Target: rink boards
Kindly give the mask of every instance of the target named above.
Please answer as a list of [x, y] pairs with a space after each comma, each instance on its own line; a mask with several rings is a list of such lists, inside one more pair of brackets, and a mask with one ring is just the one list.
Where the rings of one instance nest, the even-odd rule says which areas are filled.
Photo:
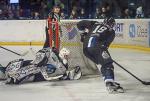
[[[1, 20], [0, 23], [0, 45], [3, 46], [27, 46], [28, 50], [32, 49], [37, 51], [39, 50], [33, 46], [38, 46], [42, 47], [43, 44], [45, 40], [45, 30], [46, 20]], [[116, 37], [111, 47], [128, 48], [132, 48], [141, 50], [148, 51], [150, 52], [150, 20], [148, 19], [125, 19], [127, 20], [121, 19], [116, 19], [116, 25], [114, 29], [116, 33]], [[82, 44], [80, 41], [80, 34], [76, 26], [77, 22], [81, 20], [62, 20], [61, 23], [62, 34], [60, 34], [61, 44], [60, 43], [61, 48], [63, 47], [67, 47], [71, 52], [70, 62], [71, 66], [75, 66], [80, 65], [83, 70], [83, 74], [91, 74], [96, 73], [97, 69], [93, 63], [85, 57], [82, 51]], [[100, 19], [93, 19], [91, 20], [96, 20], [100, 22], [104, 20]]]
[[[46, 20], [1, 20], [0, 23], [0, 45], [31, 45], [29, 44], [36, 45], [42, 45], [45, 40], [45, 30]], [[133, 47], [138, 46], [148, 48], [150, 47], [150, 19], [116, 19], [116, 25], [114, 28], [116, 33], [116, 37], [113, 43], [114, 46], [114, 44], [119, 46], [122, 45], [128, 45], [135, 46]], [[61, 23], [63, 34], [62, 33], [61, 37], [67, 37], [64, 39], [69, 41], [69, 43], [66, 43], [64, 42], [65, 45], [71, 45], [69, 46], [79, 45], [79, 42], [77, 42], [76, 37], [79, 35], [78, 30], [76, 27], [76, 23], [81, 20], [62, 20]], [[93, 20], [102, 21], [102, 19], [91, 19]]]

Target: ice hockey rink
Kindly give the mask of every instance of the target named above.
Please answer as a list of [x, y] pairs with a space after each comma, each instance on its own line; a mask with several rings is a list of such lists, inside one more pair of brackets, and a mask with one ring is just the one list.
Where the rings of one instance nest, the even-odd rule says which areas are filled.
[[[28, 83], [19, 85], [5, 85], [2, 80], [1, 82], [0, 80], [0, 101], [111, 101], [150, 101], [150, 85], [148, 86], [144, 85], [131, 76], [119, 67], [114, 64], [115, 68], [115, 74], [117, 83], [118, 82], [124, 87], [125, 91], [125, 93], [115, 94], [110, 94], [106, 91], [104, 83], [101, 76], [97, 75], [83, 76], [80, 80], [72, 81], [48, 81], [32, 83]], [[120, 48], [111, 48], [109, 50], [111, 54], [113, 59], [123, 66], [128, 70], [144, 81], [150, 81], [150, 52], [145, 52], [136, 50]], [[18, 56], [1, 48], [0, 49], [0, 63], [4, 66], [6, 66], [9, 61], [19, 58], [29, 59], [33, 59], [34, 58], [34, 54], [37, 50], [31, 51], [32, 49], [22, 47], [22, 46], [13, 47], [11, 46], [4, 46], [16, 52], [21, 53], [28, 51], [28, 54], [24, 56]]]

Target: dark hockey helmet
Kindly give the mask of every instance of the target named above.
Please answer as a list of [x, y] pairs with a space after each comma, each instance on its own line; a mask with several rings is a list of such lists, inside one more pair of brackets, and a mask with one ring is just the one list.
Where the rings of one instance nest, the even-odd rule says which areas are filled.
[[108, 27], [113, 28], [115, 24], [116, 23], [114, 18], [112, 17], [108, 17], [106, 18], [105, 18], [103, 22], [104, 24], [110, 26]]

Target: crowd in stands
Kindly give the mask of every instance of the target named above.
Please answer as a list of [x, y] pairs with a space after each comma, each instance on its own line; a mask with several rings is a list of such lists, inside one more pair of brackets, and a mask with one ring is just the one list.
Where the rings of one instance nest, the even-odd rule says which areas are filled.
[[49, 16], [48, 15], [52, 9], [54, 4], [59, 4], [61, 8], [61, 18], [64, 19], [100, 19], [104, 18], [108, 16], [112, 16], [115, 18], [126, 18], [124, 19], [133, 18], [150, 18], [150, 8], [149, 3], [150, 5], [150, 0], [19, 0], [19, 3], [10, 3], [10, 0], [0, 0], [0, 18], [1, 20], [10, 19], [8, 20], [15, 19], [45, 19]]

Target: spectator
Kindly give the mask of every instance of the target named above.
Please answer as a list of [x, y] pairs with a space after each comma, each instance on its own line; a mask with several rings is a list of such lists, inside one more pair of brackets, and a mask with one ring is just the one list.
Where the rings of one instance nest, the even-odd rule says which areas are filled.
[[129, 3], [128, 7], [129, 5], [130, 16], [131, 18], [135, 18], [136, 14], [136, 6], [134, 2], [133, 2]]
[[5, 0], [1, 0], [0, 3], [0, 19], [7, 19], [8, 15], [7, 17], [8, 13], [6, 12], [8, 12], [8, 8], [7, 4]]
[[106, 17], [110, 17], [114, 14], [113, 13], [112, 11], [113, 11], [111, 6], [109, 5], [111, 4], [106, 4], [105, 9], [106, 7]]
[[0, 20], [3, 19], [3, 12], [0, 8]]
[[64, 13], [65, 12], [61, 12], [60, 17], [60, 19], [65, 19], [66, 17]]
[[20, 17], [21, 15], [20, 19], [30, 19], [31, 17], [31, 11], [32, 7], [31, 4], [32, 0], [28, 1], [30, 0], [20, 0], [19, 4], [20, 6], [20, 15], [21, 13]]
[[150, 0], [141, 0], [143, 1], [143, 5], [144, 17], [149, 18], [150, 18], [150, 8], [149, 3], [150, 5]]
[[74, 6], [71, 12], [71, 14], [69, 18], [72, 19], [77, 19], [78, 17], [77, 11], [77, 7], [75, 6]]
[[36, 20], [38, 15], [39, 17], [39, 13], [41, 5], [41, 1], [39, 0], [33, 1], [35, 0], [31, 0], [30, 4], [31, 6], [30, 5], [31, 9], [30, 7], [31, 11], [31, 16], [34, 20], [36, 16]]
[[101, 10], [101, 14], [99, 18], [103, 19], [106, 18], [107, 15], [106, 14], [107, 12], [105, 7], [102, 7]]
[[[120, 18], [120, 16], [124, 18], [142, 18], [146, 17], [146, 18], [150, 17], [150, 6], [148, 5], [150, 1], [150, 0], [19, 0], [18, 6], [14, 8], [12, 5], [17, 5], [15, 4], [10, 4], [9, 1], [10, 0], [0, 0], [0, 19], [28, 19], [35, 18], [35, 14], [36, 15], [36, 19], [43, 19], [47, 18], [48, 12], [50, 12], [52, 9], [54, 4], [58, 4], [59, 3], [64, 12], [62, 14], [65, 19], [67, 14], [67, 18], [75, 19], [80, 18], [80, 19], [89, 18], [95, 18], [95, 19], [108, 17], [111, 16], [118, 18]], [[105, 11], [103, 12], [102, 13], [102, 8]], [[140, 4], [142, 6], [136, 6]], [[10, 6], [12, 7], [10, 9], [9, 5]], [[97, 8], [101, 8], [100, 10]], [[71, 15], [68, 14], [72, 13], [71, 14]], [[127, 8], [129, 9], [124, 9]], [[122, 16], [121, 14], [122, 11]], [[79, 17], [78, 15], [79, 12]]]
[[20, 8], [19, 12], [20, 18], [18, 19], [24, 19], [23, 14], [24, 13], [23, 9]]
[[74, 10], [73, 9], [69, 18], [72, 19], [77, 19], [77, 12]]
[[10, 7], [12, 8], [10, 8], [13, 14], [13, 17], [11, 18], [15, 19], [19, 19], [20, 17], [19, 13], [20, 15], [19, 11], [20, 13], [20, 8], [18, 4], [11, 4]]
[[144, 16], [143, 10], [142, 6], [139, 6], [136, 10], [136, 18], [143, 18]]
[[41, 1], [40, 10], [40, 15], [42, 19], [43, 19], [47, 18], [48, 10], [47, 2]]
[[122, 18], [128, 19], [132, 17], [130, 17], [129, 9], [127, 7], [123, 12]]
[[8, 7], [8, 19], [14, 19], [14, 15], [12, 10], [11, 7]]
[[83, 8], [80, 10], [80, 14], [78, 18], [82, 19], [86, 19], [85, 10]]
[[101, 15], [100, 9], [97, 7], [96, 10], [96, 12], [94, 16], [95, 19], [99, 19]]
[[32, 19], [39, 20], [40, 19], [40, 15], [39, 12], [34, 12], [34, 18]]

